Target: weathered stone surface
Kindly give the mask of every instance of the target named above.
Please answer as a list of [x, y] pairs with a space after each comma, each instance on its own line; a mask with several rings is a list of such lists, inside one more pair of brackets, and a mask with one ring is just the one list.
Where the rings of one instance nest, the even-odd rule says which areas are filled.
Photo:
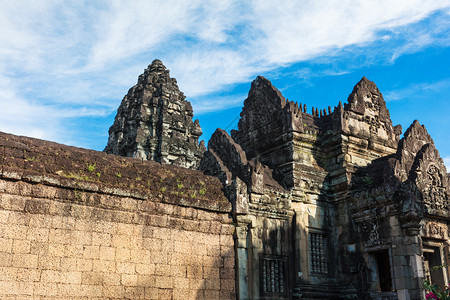
[[[448, 243], [449, 198], [448, 177], [442, 160], [425, 128], [415, 121], [399, 141], [402, 130], [400, 124], [394, 127], [382, 95], [374, 83], [364, 77], [354, 88], [344, 106], [340, 101], [333, 111], [313, 107], [311, 115], [307, 113], [306, 106], [289, 101], [265, 78], [259, 76], [253, 82], [241, 113], [238, 129], [231, 132], [232, 140], [224, 130], [217, 130], [210, 141], [200, 168], [206, 173], [219, 177], [228, 199], [232, 202], [236, 227], [238, 292], [241, 298], [318, 299], [404, 299], [406, 290], [410, 299], [420, 299], [424, 274], [422, 264], [430, 262], [430, 258], [422, 253], [436, 253], [444, 261], [438, 249]], [[381, 265], [387, 266], [386, 271], [379, 270]], [[422, 246], [419, 241], [422, 236], [424, 241]]]
[[213, 210], [231, 208], [221, 189], [221, 185], [217, 177], [205, 176], [202, 172], [168, 165], [162, 165], [153, 161], [144, 161], [137, 159], [122, 157], [101, 152], [73, 147], [31, 138], [16, 136], [0, 132], [1, 177], [8, 179], [21, 180], [38, 184], [52, 185], [80, 191], [88, 191], [128, 197], [143, 200], [150, 199], [185, 206], [201, 207]]
[[220, 295], [226, 295], [226, 299], [235, 299], [233, 234], [234, 228], [230, 214], [231, 206], [221, 191], [221, 184], [217, 178], [204, 175], [199, 171], [98, 152], [35, 139], [0, 133], [0, 299], [205, 299], [219, 299]]
[[202, 132], [198, 120], [192, 121], [193, 115], [193, 110], [190, 102], [185, 100], [184, 94], [179, 90], [176, 80], [170, 77], [169, 72], [160, 60], [154, 60], [140, 76], [136, 85], [131, 88], [118, 109], [114, 124], [110, 127], [108, 144], [104, 151], [118, 155], [156, 161], [161, 163], [197, 169], [202, 153], [206, 150], [203, 141], [198, 145], [198, 139]]

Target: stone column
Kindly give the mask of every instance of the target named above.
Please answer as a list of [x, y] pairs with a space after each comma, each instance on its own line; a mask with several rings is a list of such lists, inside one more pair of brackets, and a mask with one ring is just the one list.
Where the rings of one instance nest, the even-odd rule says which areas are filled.
[[248, 245], [248, 228], [249, 224], [245, 223], [238, 223], [235, 234], [236, 244], [235, 242], [236, 248], [236, 274], [238, 297], [239, 300], [244, 300], [249, 299], [249, 288], [250, 284], [249, 275], [249, 255], [248, 251], [251, 249], [251, 245]]

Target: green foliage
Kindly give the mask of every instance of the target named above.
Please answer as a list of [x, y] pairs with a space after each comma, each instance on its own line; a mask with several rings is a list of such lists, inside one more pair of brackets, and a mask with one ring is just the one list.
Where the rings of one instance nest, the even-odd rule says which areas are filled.
[[98, 172], [97, 171], [96, 176], [100, 178], [101, 174], [102, 173]]
[[184, 186], [180, 179], [179, 178], [175, 179], [177, 180], [177, 185], [179, 189], [183, 188]]
[[200, 188], [199, 194], [201, 195], [205, 195], [206, 191], [206, 188], [202, 188], [201, 190]]
[[423, 281], [423, 285], [427, 291], [426, 298], [426, 299], [445, 300], [450, 300], [450, 291], [448, 287], [446, 287], [443, 289], [436, 285], [437, 284], [432, 284], [428, 281]]
[[75, 188], [74, 192], [76, 199], [80, 200], [82, 195], [81, 192], [76, 189]]
[[88, 163], [87, 166], [87, 171], [89, 172], [93, 172], [95, 170], [96, 166], [95, 162], [94, 164], [92, 164]]
[[116, 173], [116, 176], [119, 178], [123, 177], [122, 176], [122, 174], [120, 173]]
[[371, 185], [373, 182], [373, 178], [368, 175], [366, 175], [366, 176], [362, 178], [363, 184], [367, 185]]
[[36, 161], [36, 159], [33, 155], [33, 157], [25, 157], [25, 160], [28, 161], [32, 162]]
[[162, 187], [161, 190], [162, 194], [163, 193], [166, 191], [166, 187]]

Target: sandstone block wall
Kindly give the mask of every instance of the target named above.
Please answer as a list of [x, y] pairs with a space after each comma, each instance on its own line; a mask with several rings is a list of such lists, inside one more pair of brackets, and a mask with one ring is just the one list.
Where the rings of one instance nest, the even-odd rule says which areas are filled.
[[[186, 196], [188, 188], [193, 191], [196, 187], [188, 186], [186, 176], [204, 176], [198, 172], [171, 167], [167, 169], [157, 164], [146, 162], [145, 166], [155, 167], [153, 174], [174, 174], [175, 186], [166, 181], [166, 186], [147, 189], [148, 195], [142, 190], [131, 193], [117, 183], [109, 185], [105, 182], [89, 180], [79, 172], [79, 177], [65, 181], [63, 176], [54, 176], [45, 170], [36, 171], [36, 166], [45, 158], [36, 152], [31, 153], [17, 150], [21, 147], [35, 151], [35, 140], [12, 137], [16, 141], [0, 144], [1, 163], [0, 188], [0, 299], [235, 299], [235, 264], [233, 235], [234, 229], [229, 213], [232, 206], [213, 193], [214, 185], [207, 185], [208, 180], [216, 180], [205, 176], [197, 179], [204, 182], [206, 189], [199, 193], [202, 198]], [[102, 177], [109, 167], [126, 175], [126, 168], [135, 168], [137, 174], [141, 167], [134, 165], [135, 160], [127, 159], [128, 164], [121, 169], [114, 168], [114, 160], [102, 170], [99, 158], [115, 156], [63, 146], [66, 152], [72, 154], [71, 167], [85, 160], [102, 172]], [[48, 170], [53, 169], [58, 173], [62, 167], [57, 160], [46, 165]], [[55, 144], [46, 157], [56, 156]]]

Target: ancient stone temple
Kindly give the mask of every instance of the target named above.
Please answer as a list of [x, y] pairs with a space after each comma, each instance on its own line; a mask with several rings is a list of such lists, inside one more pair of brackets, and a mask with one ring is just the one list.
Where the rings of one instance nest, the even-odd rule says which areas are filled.
[[110, 133], [106, 153], [66, 146], [46, 141], [0, 133], [0, 299], [329, 299], [416, 300], [426, 299], [422, 281], [428, 280], [442, 287], [449, 285], [449, 265], [450, 177], [427, 129], [415, 120], [402, 136], [402, 126], [393, 126], [384, 98], [374, 83], [365, 78], [356, 84], [346, 103], [322, 109], [312, 107], [308, 112], [306, 105], [289, 101], [266, 78], [258, 77], [252, 82], [237, 128], [229, 133], [218, 128], [210, 139], [207, 150], [198, 141], [201, 131], [198, 121], [192, 122], [193, 110], [161, 62], [155, 59], [122, 101]]
[[160, 60], [154, 60], [139, 78], [137, 84], [130, 89], [118, 109], [114, 123], [109, 130], [109, 140], [104, 152], [130, 157], [140, 158], [144, 160], [152, 160], [163, 163], [190, 168], [197, 168], [204, 149], [203, 141], [199, 146], [198, 139], [202, 132], [198, 120], [192, 121], [193, 115], [193, 110], [190, 102], [185, 100], [184, 94], [179, 90], [176, 80], [170, 77], [169, 72]]
[[236, 228], [236, 287], [239, 299], [424, 299], [422, 281], [427, 279], [442, 286], [448, 285], [448, 269], [432, 267], [447, 264], [449, 207], [449, 176], [441, 158], [424, 126], [415, 121], [400, 140], [401, 126], [393, 126], [384, 98], [374, 83], [364, 78], [355, 86], [345, 105], [339, 104], [333, 109], [314, 109], [308, 114], [306, 106], [289, 101], [265, 78], [259, 77], [253, 82], [241, 113], [238, 129], [228, 133], [219, 129], [213, 134], [200, 166], [201, 170], [220, 179], [227, 197], [231, 201]]

